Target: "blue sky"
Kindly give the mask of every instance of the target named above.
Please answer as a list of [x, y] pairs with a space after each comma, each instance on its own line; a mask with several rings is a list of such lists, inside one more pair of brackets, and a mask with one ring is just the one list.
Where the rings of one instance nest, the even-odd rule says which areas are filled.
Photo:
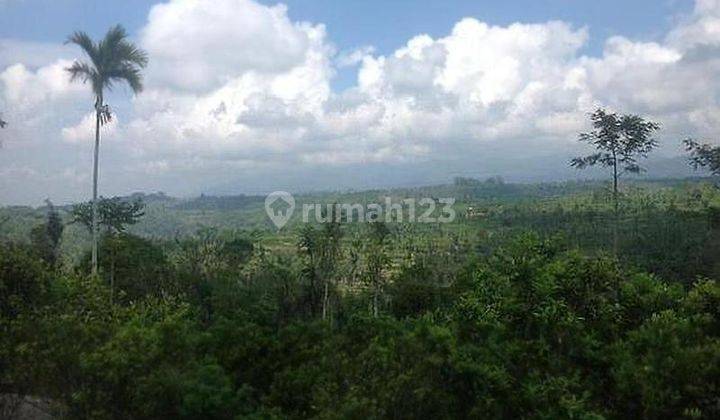
[[[380, 55], [392, 52], [412, 36], [423, 33], [436, 37], [443, 35], [462, 17], [474, 17], [493, 25], [506, 25], [516, 22], [532, 23], [561, 20], [590, 28], [590, 37], [582, 52], [592, 55], [599, 55], [607, 38], [614, 35], [621, 35], [640, 40], [654, 41], [662, 38], [678, 17], [687, 14], [692, 8], [693, 0], [606, 0], [600, 1], [578, 0], [510, 0], [506, 1], [434, 0], [291, 0], [280, 2], [288, 5], [290, 17], [294, 20], [325, 24], [330, 38], [340, 52], [371, 44]], [[132, 34], [144, 26], [150, 8], [157, 1], [137, 0], [110, 1], [88, 0], [6, 0], [0, 3], [0, 37], [47, 42], [62, 40], [73, 30], [82, 29], [95, 36], [101, 36], [108, 26], [121, 22]], [[340, 69], [332, 85], [340, 90], [354, 83], [355, 74], [354, 69]], [[273, 5], [279, 2], [262, 0], [264, 4]]]
[[112, 24], [123, 23], [134, 41], [150, 55], [143, 92], [135, 97], [125, 88], [105, 96], [116, 117], [102, 132], [100, 191], [106, 196], [140, 191], [160, 191], [182, 196], [206, 193], [260, 193], [276, 190], [360, 188], [449, 182], [455, 176], [486, 177], [500, 175], [509, 180], [536, 181], [602, 176], [602, 172], [580, 173], [568, 167], [569, 158], [590, 152], [577, 141], [578, 133], [588, 129], [588, 114], [598, 107], [640, 115], [663, 125], [648, 176], [687, 175], [679, 140], [689, 136], [710, 141], [720, 132], [720, 0], [492, 1], [390, 1], [288, 0], [284, 8], [269, 0], [168, 0], [162, 1], [0, 0], [0, 115], [11, 124], [0, 132], [0, 203], [40, 203], [46, 196], [59, 203], [86, 199], [90, 179], [93, 134], [91, 94], [87, 86], [69, 81], [65, 68], [82, 55], [78, 48], [61, 44], [73, 30], [84, 30], [98, 40]]
[[[550, 20], [564, 20], [581, 26], [588, 25], [594, 35], [593, 49], [597, 49], [608, 36], [620, 34], [637, 38], [651, 40], [662, 36], [672, 24], [677, 14], [690, 12], [694, 3], [690, 0], [612, 0], [598, 1], [552, 0], [465, 1], [395, 0], [390, 1], [374, 0], [292, 0], [280, 2], [288, 5], [290, 18], [325, 23], [332, 40], [342, 49], [367, 44], [376, 46], [380, 52], [389, 52], [414, 34], [425, 33], [437, 36], [445, 33], [462, 17], [472, 16], [492, 24], [505, 25], [515, 22], [544, 22]], [[149, 10], [156, 1], [126, 0], [116, 2], [92, 0], [4, 0], [0, 5], [0, 37], [25, 39], [39, 41], [54, 41], [64, 38], [71, 30], [82, 29], [95, 35], [101, 35], [110, 24], [122, 23], [131, 31], [136, 31], [144, 25]], [[268, 6], [279, 2], [261, 1]]]

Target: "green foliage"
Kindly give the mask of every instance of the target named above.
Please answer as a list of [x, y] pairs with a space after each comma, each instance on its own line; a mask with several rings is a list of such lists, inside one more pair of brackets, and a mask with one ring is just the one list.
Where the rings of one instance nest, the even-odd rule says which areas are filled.
[[305, 226], [301, 231], [298, 245], [300, 252], [304, 257], [303, 275], [307, 281], [311, 313], [321, 313], [323, 319], [328, 319], [332, 311], [331, 307], [337, 293], [337, 285], [334, 280], [337, 276], [337, 267], [341, 252], [340, 243], [343, 233], [340, 227], [339, 219], [335, 212], [323, 215], [326, 221], [319, 231], [310, 225]]
[[64, 226], [59, 214], [50, 201], [46, 200], [47, 212], [45, 223], [35, 226], [30, 233], [31, 240], [34, 249], [46, 263], [52, 266], [56, 264], [59, 257], [59, 251], [60, 241], [64, 230]]
[[11, 319], [29, 308], [36, 306], [43, 300], [48, 284], [49, 277], [45, 270], [41, 261], [37, 259], [32, 251], [25, 247], [14, 245], [0, 245], [0, 315], [4, 319]]
[[398, 318], [415, 317], [441, 309], [445, 309], [452, 303], [455, 290], [436, 272], [437, 266], [431, 264], [423, 259], [402, 267], [392, 279], [388, 287], [388, 295], [391, 305], [391, 313]]
[[372, 304], [372, 310], [375, 317], [379, 316], [381, 302], [380, 299], [386, 285], [387, 277], [385, 271], [391, 261], [388, 251], [390, 231], [385, 223], [378, 221], [374, 221], [369, 224], [369, 229], [368, 238], [364, 243], [365, 245], [363, 251], [365, 265], [363, 271], [363, 280], [371, 288], [373, 297]]
[[636, 115], [619, 115], [599, 108], [590, 116], [594, 129], [590, 132], [580, 134], [580, 141], [591, 144], [598, 152], [589, 156], [576, 158], [571, 161], [571, 165], [579, 169], [583, 169], [589, 166], [599, 165], [614, 168], [616, 178], [619, 172], [639, 173], [643, 170], [638, 163], [638, 158], [645, 158], [657, 145], [657, 141], [652, 138], [653, 133], [660, 129], [659, 124], [645, 120], [641, 117]]
[[[87, 256], [76, 270], [46, 265], [33, 248], [7, 242], [0, 247], [0, 329], [0, 384], [3, 393], [40, 398], [61, 418], [621, 418], [718, 418], [720, 375], [720, 288], [716, 283], [717, 198], [712, 187], [690, 184], [647, 192], [635, 191], [623, 203], [626, 219], [619, 218], [619, 259], [605, 254], [611, 236], [601, 226], [612, 210], [602, 192], [540, 200], [476, 205], [483, 217], [441, 226], [372, 223], [368, 225], [326, 223], [283, 235], [205, 228], [172, 240], [150, 239], [133, 234], [139, 225], [103, 237], [99, 276], [85, 277]], [[40, 214], [29, 213], [26, 219], [36, 224]], [[460, 188], [488, 188], [467, 182]], [[151, 205], [167, 205], [166, 197]]]
[[709, 335], [707, 329], [708, 318], [695, 314], [683, 316], [671, 310], [655, 314], [636, 330], [629, 332], [627, 338], [618, 344], [614, 350], [612, 375], [616, 383], [619, 402], [625, 407], [625, 414], [632, 417], [659, 418], [677, 418], [686, 416], [717, 418], [720, 414], [720, 397], [718, 393], [720, 386], [720, 339], [715, 335]]
[[[163, 250], [148, 239], [128, 234], [104, 235], [99, 246], [100, 254], [99, 265], [101, 277], [110, 285], [121, 301], [133, 301], [148, 296], [158, 296], [176, 291], [177, 286], [172, 277], [172, 269]], [[88, 253], [80, 267], [82, 272], [89, 272], [90, 256]]]
[[686, 150], [689, 154], [689, 160], [694, 169], [704, 168], [710, 171], [714, 175], [720, 175], [720, 147], [709, 145], [711, 144], [701, 144], [691, 139], [685, 139], [684, 144]]
[[[107, 234], [113, 234], [125, 232], [127, 226], [136, 224], [144, 214], [145, 205], [141, 199], [136, 199], [132, 201], [128, 201], [120, 197], [105, 198], [101, 197], [98, 202], [98, 225], [104, 227]], [[92, 229], [92, 220], [93, 214], [91, 201], [74, 205], [71, 212], [72, 219], [72, 223], [79, 223], [86, 227], [91, 233]]]

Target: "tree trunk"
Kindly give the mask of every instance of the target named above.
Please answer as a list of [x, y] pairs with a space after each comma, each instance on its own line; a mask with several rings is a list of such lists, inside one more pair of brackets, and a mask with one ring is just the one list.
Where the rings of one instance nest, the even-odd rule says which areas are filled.
[[615, 151], [613, 151], [613, 195], [614, 209], [613, 232], [613, 253], [616, 258], [618, 254], [618, 236], [619, 212], [618, 179], [618, 164], [617, 157]]
[[114, 302], [114, 287], [115, 265], [115, 259], [116, 255], [115, 248], [117, 244], [115, 243], [115, 239], [111, 238], [111, 252], [110, 283], [110, 304], [112, 305]]
[[614, 158], [613, 171], [613, 193], [614, 207], [615, 213], [617, 213], [619, 208], [618, 201], [618, 175], [617, 162], [617, 158]]
[[102, 97], [98, 96], [96, 100], [96, 114], [95, 137], [94, 155], [93, 164], [93, 188], [92, 211], [92, 254], [91, 258], [92, 274], [96, 276], [98, 267], [98, 202], [97, 198], [98, 184], [98, 164], [99, 152], [101, 112], [102, 102]]
[[379, 286], [377, 283], [374, 288], [373, 305], [373, 318], [377, 318], [379, 314]]
[[327, 278], [324, 283], [324, 294], [323, 298], [322, 315], [322, 319], [324, 320], [328, 319], [327, 318], [329, 295], [329, 288]]
[[114, 302], [114, 277], [115, 265], [114, 256], [113, 254], [111, 262], [110, 283], [110, 304], [112, 305]]

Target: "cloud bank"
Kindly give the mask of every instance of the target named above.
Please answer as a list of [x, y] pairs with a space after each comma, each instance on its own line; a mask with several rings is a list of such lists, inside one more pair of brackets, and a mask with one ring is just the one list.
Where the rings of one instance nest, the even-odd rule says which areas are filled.
[[[353, 52], [338, 54], [322, 24], [291, 21], [286, 6], [265, 6], [250, 0], [174, 0], [154, 6], [136, 40], [150, 55], [145, 92], [132, 99], [120, 92], [109, 100], [120, 118], [105, 130], [101, 153], [101, 189], [106, 195], [141, 190], [163, 190], [176, 194], [190, 194], [214, 188], [229, 192], [260, 192], [271, 189], [354, 187], [367, 180], [391, 186], [397, 174], [404, 174], [403, 181], [443, 181], [456, 174], [523, 172], [525, 176], [542, 178], [544, 161], [561, 167], [576, 147], [576, 133], [586, 128], [587, 113], [597, 106], [641, 114], [662, 123], [665, 154], [676, 153], [678, 139], [688, 135], [711, 139], [720, 129], [720, 0], [697, 0], [693, 13], [685, 17], [658, 42], [644, 42], [617, 36], [607, 39], [601, 56], [591, 57], [581, 53], [591, 34], [588, 28], [560, 21], [496, 26], [468, 17], [457, 22], [446, 35], [436, 38], [420, 33], [389, 54], [380, 56], [372, 46], [360, 46]], [[62, 46], [30, 44], [15, 40], [0, 40], [0, 112], [13, 124], [1, 134], [4, 145], [0, 152], [0, 202], [36, 202], [47, 196], [61, 200], [77, 200], [88, 196], [92, 130], [91, 99], [88, 86], [70, 85], [63, 71], [70, 61]], [[330, 87], [338, 68], [357, 67], [357, 83], [341, 92]], [[535, 168], [522, 162], [539, 162]]]

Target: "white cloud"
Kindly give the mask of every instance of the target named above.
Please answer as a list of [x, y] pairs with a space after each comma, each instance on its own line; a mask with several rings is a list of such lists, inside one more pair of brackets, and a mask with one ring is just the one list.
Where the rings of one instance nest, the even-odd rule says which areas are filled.
[[313, 27], [307, 24], [295, 24], [288, 19], [285, 5], [267, 7], [250, 0], [220, 0], [209, 2], [194, 0], [173, 0], [168, 3], [156, 5], [151, 9], [147, 25], [142, 32], [142, 43], [152, 58], [149, 76], [151, 84], [165, 85], [188, 90], [201, 91], [218, 87], [246, 72], [257, 72], [267, 74], [276, 74], [288, 71], [304, 62], [312, 40], [313, 32], [323, 31], [323, 27]]
[[8, 107], [24, 109], [34, 107], [40, 104], [63, 99], [67, 96], [84, 90], [76, 84], [70, 84], [66, 69], [73, 62], [66, 60], [59, 60], [33, 71], [20, 62], [4, 69], [0, 74], [0, 83], [2, 83], [2, 96]]
[[148, 50], [152, 58], [147, 92], [137, 98], [134, 105], [138, 116], [128, 125], [127, 136], [136, 154], [146, 159], [161, 158], [166, 155], [192, 156], [196, 158], [245, 160], [268, 154], [290, 155], [322, 114], [324, 105], [330, 96], [331, 64], [333, 49], [327, 42], [324, 26], [291, 22], [284, 6], [266, 7], [248, 0], [223, 0], [212, 3], [180, 0], [153, 7], [142, 37], [142, 46]]
[[337, 66], [341, 68], [354, 66], [362, 62], [364, 58], [374, 53], [376, 49], [372, 46], [362, 46], [364, 47], [357, 48], [351, 51], [344, 51], [339, 53], [335, 61]]
[[[396, 50], [381, 56], [370, 46], [336, 54], [323, 25], [291, 21], [284, 5], [268, 7], [250, 0], [174, 0], [153, 7], [138, 40], [150, 54], [146, 91], [131, 101], [115, 98], [112, 107], [123, 120], [107, 128], [108, 144], [103, 143], [103, 172], [116, 175], [106, 188], [179, 188], [178, 178], [189, 182], [196, 188], [210, 187], [231, 177], [264, 180], [280, 175], [279, 168], [309, 175], [320, 169], [370, 164], [407, 165], [408, 171], [448, 167], [458, 171], [478, 169], [473, 158], [494, 169], [503, 163], [550, 153], [561, 166], [575, 145], [576, 133], [586, 128], [588, 112], [599, 106], [645, 115], [664, 124], [664, 138], [672, 143], [687, 135], [715, 136], [720, 127], [720, 0], [698, 0], [692, 14], [683, 18], [661, 41], [642, 42], [618, 36], [607, 39], [601, 56], [593, 57], [581, 53], [590, 36], [589, 29], [558, 21], [497, 26], [471, 18], [462, 19], [442, 37], [420, 34], [402, 42]], [[69, 153], [92, 146], [92, 116], [87, 117], [89, 92], [80, 84], [69, 85], [64, 69], [70, 61], [46, 58], [53, 47], [44, 45], [32, 59], [0, 49], [0, 61], [13, 56], [6, 65], [0, 64], [0, 108], [37, 116], [38, 123], [24, 131]], [[336, 68], [358, 66], [357, 84], [340, 93], [330, 89]], [[19, 150], [0, 159], [24, 160]], [[66, 159], [61, 165], [72, 166], [73, 159]]]
[[[76, 144], [92, 144], [94, 141], [94, 137], [96, 121], [96, 117], [94, 112], [89, 112], [76, 126], [66, 127], [62, 128], [61, 135], [66, 142]], [[117, 131], [118, 124], [119, 124], [117, 115], [113, 113], [111, 120], [101, 127], [101, 138], [105, 141], [114, 139]]]
[[[584, 88], [568, 82], [578, 62], [577, 52], [588, 36], [585, 29], [575, 29], [561, 22], [530, 25], [516, 24], [506, 27], [491, 26], [470, 17], [457, 23], [448, 36], [436, 40], [425, 34], [414, 37], [403, 47], [388, 56], [365, 56], [359, 72], [355, 96], [337, 111], [327, 113], [323, 122], [327, 132], [337, 131], [350, 137], [363, 137], [367, 150], [358, 156], [391, 156], [381, 151], [391, 151], [402, 156], [438, 156], [433, 154], [440, 147], [447, 153], [446, 144], [471, 143], [535, 136], [545, 132], [553, 132], [562, 139], [566, 132], [577, 127], [573, 113], [577, 113]], [[353, 124], [355, 118], [362, 122]]]
[[720, 46], [720, 0], [696, 0], [693, 13], [679, 25], [669, 33], [667, 39], [668, 43], [684, 50], [688, 50], [700, 46]]
[[5, 146], [9, 147], [21, 144], [46, 142], [56, 138], [59, 130], [58, 124], [64, 124], [70, 119], [74, 118], [72, 111], [84, 100], [89, 101], [86, 87], [76, 84], [70, 84], [65, 68], [72, 62], [65, 59], [57, 59], [46, 65], [33, 69], [22, 63], [16, 63], [0, 69], [0, 112], [9, 125], [2, 133]]

